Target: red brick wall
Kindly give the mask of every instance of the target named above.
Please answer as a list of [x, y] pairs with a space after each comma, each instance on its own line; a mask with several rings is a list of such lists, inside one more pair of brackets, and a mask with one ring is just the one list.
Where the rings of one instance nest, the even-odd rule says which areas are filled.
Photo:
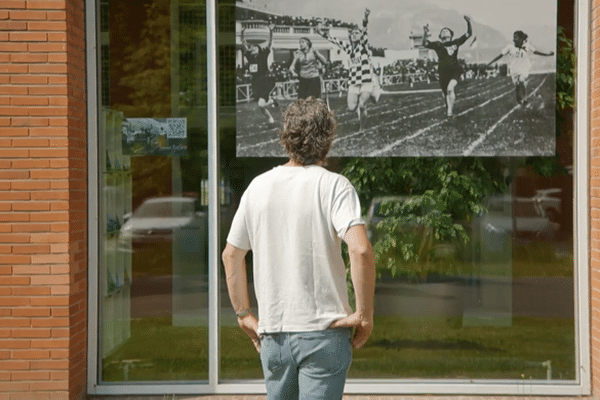
[[0, 0], [0, 399], [84, 399], [86, 382], [87, 250], [86, 214], [87, 204], [84, 0]]

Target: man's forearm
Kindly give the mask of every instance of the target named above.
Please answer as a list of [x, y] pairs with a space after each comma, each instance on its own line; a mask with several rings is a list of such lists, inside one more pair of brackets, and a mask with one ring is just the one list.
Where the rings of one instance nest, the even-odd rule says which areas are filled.
[[231, 303], [236, 312], [240, 312], [250, 308], [249, 294], [246, 270], [245, 253], [247, 253], [228, 244], [223, 254], [223, 261], [226, 277], [226, 282]]
[[373, 301], [375, 286], [375, 266], [373, 249], [369, 246], [365, 251], [350, 253], [351, 271], [351, 276], [355, 293], [356, 305], [356, 310], [368, 318], [372, 318], [374, 309]]
[[373, 302], [375, 287], [375, 279], [376, 275], [375, 268], [374, 252], [366, 234], [366, 229], [364, 225], [356, 225], [349, 229], [345, 239], [348, 245], [351, 267], [351, 277], [355, 293], [356, 305], [356, 311], [359, 312], [369, 319], [373, 318]]

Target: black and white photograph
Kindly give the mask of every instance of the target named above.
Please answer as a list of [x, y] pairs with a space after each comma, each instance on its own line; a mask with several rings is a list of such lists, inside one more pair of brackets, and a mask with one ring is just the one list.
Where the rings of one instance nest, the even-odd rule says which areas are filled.
[[153, 155], [176, 156], [184, 156], [187, 152], [187, 120], [184, 118], [126, 118], [122, 125], [122, 140], [123, 154], [134, 156]]
[[337, 117], [337, 134], [329, 155], [335, 157], [539, 156], [555, 155], [556, 143], [555, 119], [557, 10], [556, 0], [331, 0], [305, 0], [297, 2], [282, 0], [236, 0], [236, 153], [238, 157], [284, 157], [285, 153], [279, 142], [282, 110], [294, 100], [311, 96], [322, 98]]

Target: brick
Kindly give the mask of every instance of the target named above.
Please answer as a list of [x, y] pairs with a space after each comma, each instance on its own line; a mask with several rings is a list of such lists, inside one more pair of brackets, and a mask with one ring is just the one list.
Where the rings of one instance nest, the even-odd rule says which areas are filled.
[[21, 160], [12, 160], [12, 167], [16, 169], [33, 169], [50, 168], [50, 160], [38, 159], [23, 159]]
[[9, 37], [10, 41], [14, 42], [18, 41], [27, 42], [44, 42], [48, 40], [48, 34], [41, 32], [10, 32]]
[[[21, 232], [47, 232], [51, 229], [50, 224], [33, 223], [23, 224], [16, 223], [12, 225], [12, 231], [16, 233]], [[38, 241], [30, 240], [36, 242]]]
[[12, 311], [12, 315], [16, 317], [47, 317], [51, 315], [49, 308], [34, 307], [36, 308], [17, 308]]
[[67, 30], [67, 25], [66, 21], [32, 21], [27, 23], [27, 29], [31, 31], [59, 31], [63, 32]]
[[36, 128], [31, 128], [29, 132], [30, 136], [34, 136], [55, 137], [53, 136], [62, 137], [68, 137], [68, 128], [64, 127], [34, 127]]
[[[68, 366], [68, 361], [64, 360], [51, 360], [41, 361], [37, 360], [35, 361], [31, 360], [30, 363], [30, 368], [33, 370], [40, 370], [38, 369], [47, 370], [61, 370], [68, 369], [69, 365]], [[51, 355], [52, 353], [55, 351], [51, 351]], [[68, 357], [68, 352], [67, 355]]]
[[34, 95], [67, 95], [69, 89], [65, 86], [35, 86], [29, 88], [29, 94]]
[[14, 381], [35, 381], [33, 380], [40, 381], [50, 381], [50, 372], [40, 371], [19, 371], [17, 372], [11, 372], [11, 380]]
[[0, 255], [0, 264], [30, 264], [31, 262], [31, 257], [27, 255]]
[[12, 290], [12, 294], [15, 296], [34, 296], [52, 295], [53, 293], [51, 287], [43, 287], [39, 286], [35, 287], [27, 286], [29, 287], [14, 287]]
[[58, 296], [44, 297], [46, 296], [38, 297], [33, 296], [29, 298], [30, 305], [35, 306], [65, 306], [69, 305], [69, 296]]
[[16, 76], [11, 76], [10, 81], [12, 84], [19, 85], [46, 85], [48, 82], [48, 77], [39, 75], [14, 75]]
[[7, 371], [16, 370], [25, 370], [29, 369], [30, 365], [30, 362], [22, 360], [0, 360], [0, 370], [9, 370]]
[[[36, 116], [64, 116], [68, 115], [68, 111], [66, 107], [27, 107], [25, 115]], [[2, 115], [2, 109], [0, 106], [0, 115]]]
[[50, 318], [35, 318], [31, 320], [31, 326], [36, 327], [69, 327], [69, 318], [61, 318], [54, 317]]
[[5, 20], [0, 20], [0, 30], [9, 31], [19, 31], [26, 30], [27, 28], [27, 24], [26, 22]]
[[48, 105], [49, 101], [48, 97], [37, 96], [33, 96], [19, 97], [14, 96], [10, 98], [10, 104], [14, 106], [37, 106]]
[[28, 179], [29, 177], [29, 171], [3, 170], [5, 171], [0, 171], [0, 179]]
[[30, 304], [28, 303], [30, 303], [28, 298], [10, 297], [0, 297], [0, 307], [10, 307], [25, 306]]
[[69, 381], [50, 381], [48, 382], [31, 382], [30, 387], [32, 391], [41, 391], [45, 390], [50, 391], [69, 390]]
[[29, 150], [23, 149], [6, 149], [0, 148], [0, 158], [25, 158], [29, 156]]
[[28, 50], [28, 45], [25, 43], [17, 43], [3, 42], [5, 43], [0, 43], [0, 52], [8, 53], [13, 52], [24, 52]]
[[29, 66], [29, 73], [54, 74], [67, 74], [67, 65], [63, 64], [33, 64]]
[[48, 62], [48, 55], [41, 53], [20, 53], [14, 54], [14, 53], [10, 55], [10, 61], [16, 63], [44, 63]]
[[1, 339], [0, 342], [0, 348], [5, 349], [27, 349], [31, 347], [31, 340], [25, 339]]
[[[8, 392], [24, 392], [30, 390], [30, 384], [25, 382], [4, 382], [3, 381], [2, 386], [3, 391]], [[16, 394], [14, 396], [12, 393], [10, 399], [12, 400], [15, 398]], [[28, 399], [33, 400], [33, 398]]]
[[43, 339], [32, 339], [31, 342], [31, 348], [40, 349], [63, 349], [69, 347], [69, 341], [64, 339], [49, 339], [47, 340]]
[[10, 20], [45, 20], [47, 17], [47, 13], [44, 11], [30, 11], [14, 10], [10, 12]]
[[30, 174], [30, 179], [65, 179], [69, 178], [70, 174], [69, 175], [69, 170], [63, 169], [55, 169], [51, 170], [32, 170]]
[[49, 245], [32, 244], [28, 244], [26, 245], [12, 245], [13, 250], [13, 254], [34, 254], [47, 253], [51, 250]]
[[6, 328], [7, 327], [27, 327], [31, 326], [31, 320], [28, 318], [3, 318], [1, 319], [0, 320], [0, 327]]
[[53, 10], [62, 10], [66, 9], [66, 0], [27, 0], [26, 9]]
[[50, 357], [49, 351], [36, 349], [37, 350], [28, 349], [23, 350], [14, 350], [12, 353], [13, 358], [18, 359], [26, 360], [27, 359], [46, 359]]
[[31, 190], [50, 189], [50, 181], [33, 181], [30, 180], [26, 181], [11, 181], [11, 190]]
[[16, 138], [18, 139], [13, 139], [12, 147], [48, 147], [50, 143], [49, 139], [37, 138]]
[[7, 64], [0, 64], [0, 73], [9, 74], [24, 74], [28, 72], [28, 67], [27, 65]]
[[10, 286], [25, 285], [29, 285], [30, 283], [30, 277], [8, 276], [0, 276], [0, 286]]
[[[27, 329], [12, 329], [11, 333], [12, 337], [17, 338], [32, 338], [51, 337], [51, 329], [32, 328]], [[16, 359], [16, 355], [13, 355]], [[45, 358], [48, 358], [49, 354], [48, 356]]]
[[[31, 200], [70, 200], [69, 191], [65, 190], [57, 191], [52, 191], [30, 192]], [[0, 200], [1, 198], [1, 191], [0, 193]]]
[[0, 137], [3, 136], [9, 136], [13, 137], [22, 136], [27, 136], [29, 133], [27, 129], [27, 128], [6, 127], [6, 128], [3, 127], [0, 131]]
[[[3, 87], [3, 94], [9, 96], [14, 96], [18, 95], [19, 96], [28, 95], [28, 88], [24, 86], [7, 85]], [[10, 104], [11, 97], [8, 97], [3, 98], [7, 100], [6, 104]]]
[[60, 263], [67, 263], [71, 260], [69, 254], [31, 254], [31, 264], [39, 264]]
[[24, 0], [2, 0], [0, 3], [0, 7], [7, 10], [10, 9], [25, 9], [26, 7], [26, 1]]
[[30, 193], [26, 192], [21, 192], [10, 191], [6, 192], [0, 192], [0, 200], [29, 200], [30, 198]]
[[[27, 115], [29, 111], [27, 108], [23, 107], [0, 107], [0, 116], [4, 115], [15, 116], [23, 116]], [[0, 73], [2, 72], [1, 70]]]
[[50, 20], [66, 20], [67, 16], [65, 11], [49, 11], [45, 14], [47, 14], [47, 19]]

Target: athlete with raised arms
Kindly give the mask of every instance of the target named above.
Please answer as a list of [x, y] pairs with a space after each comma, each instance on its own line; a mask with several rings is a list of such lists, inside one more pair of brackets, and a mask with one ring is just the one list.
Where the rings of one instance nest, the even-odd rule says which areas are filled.
[[428, 25], [424, 26], [423, 46], [435, 51], [438, 57], [438, 67], [439, 81], [446, 106], [446, 113], [449, 118], [453, 117], [453, 110], [456, 99], [455, 88], [460, 78], [463, 71], [458, 60], [458, 51], [460, 46], [465, 43], [468, 38], [472, 36], [472, 28], [470, 18], [466, 16], [463, 16], [467, 24], [467, 29], [466, 33], [454, 40], [454, 33], [450, 28], [446, 27], [442, 28], [439, 34], [439, 41], [428, 41], [429, 31]]

